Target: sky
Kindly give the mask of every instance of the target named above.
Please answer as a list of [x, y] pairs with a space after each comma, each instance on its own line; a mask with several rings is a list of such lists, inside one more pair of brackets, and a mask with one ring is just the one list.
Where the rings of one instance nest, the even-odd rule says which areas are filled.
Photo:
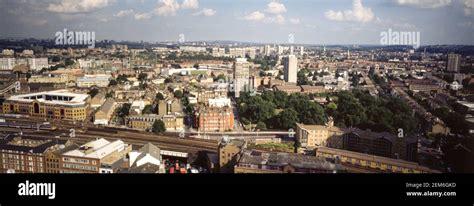
[[181, 34], [188, 41], [229, 40], [247, 42], [271, 43], [324, 44], [380, 44], [381, 33], [390, 30], [400, 32], [420, 32], [421, 45], [444, 44], [457, 44], [474, 45], [474, 0], [0, 0], [0, 38], [31, 38], [54, 39], [56, 31], [94, 31], [97, 39], [141, 41], [178, 41]]

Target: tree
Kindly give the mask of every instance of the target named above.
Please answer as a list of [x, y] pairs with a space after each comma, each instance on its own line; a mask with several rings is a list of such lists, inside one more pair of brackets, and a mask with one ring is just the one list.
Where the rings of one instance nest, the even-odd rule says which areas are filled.
[[349, 92], [345, 91], [338, 93], [338, 106], [337, 113], [336, 122], [341, 122], [346, 126], [351, 127], [356, 126], [361, 123], [365, 122], [366, 118], [365, 109], [361, 104], [357, 98], [355, 98], [353, 94]]
[[164, 122], [161, 120], [156, 120], [153, 124], [152, 128], [152, 132], [156, 134], [161, 134], [166, 131], [166, 128]]
[[224, 74], [220, 74], [212, 80], [217, 81], [222, 80], [225, 81], [226, 80], [226, 76]]
[[142, 111], [142, 114], [152, 114], [153, 112], [153, 106], [151, 105], [146, 105]]
[[177, 69], [181, 68], [180, 64], [173, 63], [172, 65], [171, 63], [171, 67]]
[[294, 110], [290, 108], [288, 109], [286, 109], [279, 113], [277, 117], [275, 118], [277, 119], [276, 121], [278, 125], [279, 128], [284, 129], [294, 128], [294, 127], [298, 121], [299, 123], [298, 113]]
[[121, 84], [126, 83], [124, 82], [128, 82], [127, 76], [123, 74], [122, 75], [118, 75], [118, 77], [116, 79], [117, 82]]
[[92, 98], [96, 96], [99, 92], [99, 90], [97, 88], [93, 87], [88, 93], [91, 97]]
[[118, 84], [117, 80], [116, 80], [113, 79], [109, 81], [109, 86], [116, 86]]
[[118, 113], [118, 116], [122, 118], [129, 115], [129, 113], [131, 105], [129, 103], [125, 103], [120, 109]]
[[189, 116], [190, 116], [194, 115], [195, 111], [195, 105], [193, 104], [188, 104], [185, 108], [185, 113]]
[[277, 108], [285, 108], [287, 105], [288, 100], [288, 96], [286, 92], [282, 91], [277, 91], [275, 92], [274, 93], [274, 104], [275, 104]]
[[305, 70], [304, 69], [300, 70], [297, 74], [297, 81], [298, 85], [308, 85], [309, 83], [308, 79], [307, 81], [307, 76]]
[[174, 92], [174, 96], [179, 99], [181, 99], [183, 96], [183, 92], [181, 90], [177, 90]]
[[58, 56], [53, 56], [52, 58], [51, 56], [51, 61], [54, 62], [58, 62], [62, 59]]
[[351, 81], [353, 86], [355, 87], [359, 86], [360, 78], [359, 74], [354, 74], [352, 77]]
[[142, 82], [147, 80], [148, 75], [145, 73], [140, 73], [138, 77], [138, 80]]
[[256, 126], [256, 129], [263, 130], [265, 130], [267, 128], [265, 123], [261, 121], [259, 121]]
[[68, 57], [65, 61], [65, 66], [69, 66], [75, 64], [75, 61], [73, 59], [69, 58]]
[[106, 98], [113, 98], [114, 94], [113, 96], [113, 92], [110, 92], [106, 94]]
[[164, 95], [160, 92], [159, 91], [156, 95], [156, 100], [160, 101], [163, 100], [164, 100]]
[[173, 79], [169, 77], [167, 78], [166, 78], [164, 82], [166, 84], [174, 82], [173, 81]]
[[239, 98], [239, 102], [240, 106], [239, 112], [241, 116], [246, 118], [250, 121], [255, 124], [259, 122], [260, 121], [265, 122], [269, 119], [274, 116], [274, 113], [275, 105], [271, 102], [264, 100], [263, 100], [261, 96], [252, 96], [248, 95], [248, 91], [244, 93], [241, 94], [243, 95]]
[[147, 87], [148, 89], [148, 84], [146, 83], [140, 83], [139, 86], [140, 89], [145, 90]]

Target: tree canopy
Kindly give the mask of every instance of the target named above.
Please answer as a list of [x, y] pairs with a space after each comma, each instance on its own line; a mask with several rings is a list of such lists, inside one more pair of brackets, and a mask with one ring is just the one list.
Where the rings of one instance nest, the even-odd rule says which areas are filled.
[[160, 134], [166, 131], [166, 128], [164, 122], [161, 120], [156, 120], [153, 124], [152, 128], [152, 132], [156, 134]]

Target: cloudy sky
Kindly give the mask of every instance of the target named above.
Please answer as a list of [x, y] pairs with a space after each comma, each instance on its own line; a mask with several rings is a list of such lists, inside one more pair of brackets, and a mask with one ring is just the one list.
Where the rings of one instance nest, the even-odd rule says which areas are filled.
[[75, 31], [95, 31], [97, 39], [145, 41], [169, 41], [178, 40], [180, 34], [184, 34], [186, 40], [233, 40], [251, 42], [288, 43], [289, 35], [293, 35], [295, 43], [325, 44], [380, 44], [380, 33], [388, 30], [417, 32], [421, 32], [421, 44], [474, 44], [474, 0], [34, 0], [0, 0], [0, 38], [15, 37], [54, 38], [55, 33], [64, 29]]

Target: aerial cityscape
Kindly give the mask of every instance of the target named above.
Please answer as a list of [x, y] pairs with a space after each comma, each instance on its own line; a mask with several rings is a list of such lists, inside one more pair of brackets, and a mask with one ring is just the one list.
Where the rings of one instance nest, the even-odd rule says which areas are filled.
[[409, 174], [474, 173], [474, 0], [297, 0], [293, 1], [261, 0], [215, 1], [209, 0], [67, 0], [29, 1], [0, 0], [0, 153], [0, 173], [146, 173], [150, 174], [225, 173], [405, 173]]

